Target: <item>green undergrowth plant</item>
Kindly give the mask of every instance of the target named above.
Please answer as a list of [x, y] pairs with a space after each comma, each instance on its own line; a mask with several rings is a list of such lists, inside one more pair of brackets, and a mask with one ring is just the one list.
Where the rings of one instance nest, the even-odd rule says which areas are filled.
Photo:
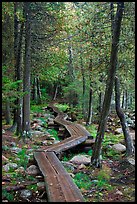
[[69, 105], [67, 104], [55, 104], [55, 105], [59, 110], [63, 112], [67, 110], [68, 108], [69, 110]]
[[14, 196], [13, 192], [8, 192], [4, 189], [2, 189], [2, 195], [3, 199], [7, 199], [9, 201], [13, 201], [14, 200]]
[[54, 129], [48, 129], [47, 132], [51, 134], [51, 136], [55, 138], [55, 139], [59, 141], [60, 140], [58, 136], [58, 132]]
[[112, 190], [113, 188], [109, 183], [109, 181], [111, 177], [111, 168], [107, 167], [109, 166], [103, 165], [102, 170], [101, 168], [97, 175], [97, 188], [101, 189]]
[[94, 137], [92, 138], [96, 138], [97, 132], [97, 128], [95, 124], [90, 124], [92, 125], [86, 126], [86, 129], [92, 134], [90, 135]]
[[90, 177], [86, 174], [82, 172], [77, 172], [79, 173], [75, 174], [75, 176], [73, 180], [74, 180], [74, 181], [78, 187], [78, 188], [87, 190], [88, 189], [91, 187], [91, 181]]
[[26, 153], [26, 149], [22, 149], [21, 151], [17, 153], [18, 159], [19, 157], [18, 165], [24, 167], [25, 170], [27, 167], [28, 161], [28, 157]]

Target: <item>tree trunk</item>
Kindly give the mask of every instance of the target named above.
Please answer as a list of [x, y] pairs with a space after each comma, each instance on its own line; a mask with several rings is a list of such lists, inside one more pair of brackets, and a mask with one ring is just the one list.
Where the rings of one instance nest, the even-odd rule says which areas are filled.
[[[20, 33], [18, 46], [17, 61], [17, 80], [21, 80], [22, 76], [21, 78], [21, 54], [22, 47], [23, 31], [24, 23], [21, 24]], [[22, 133], [22, 101], [21, 97], [18, 97], [17, 100], [17, 128], [16, 133], [17, 135], [21, 135]], [[22, 87], [20, 83], [19, 83], [17, 88], [18, 94], [21, 90], [22, 92]]]
[[40, 87], [39, 78], [37, 76], [37, 92], [38, 100], [38, 104], [41, 104], [41, 92]]
[[82, 75], [83, 87], [83, 91], [82, 104], [82, 113], [85, 120], [86, 118], [86, 113], [85, 102], [85, 98], [86, 86], [85, 75], [83, 66], [82, 55], [81, 57], [82, 53], [81, 51], [80, 55], [81, 63], [81, 71]]
[[92, 92], [92, 86], [90, 86], [90, 90], [89, 103], [88, 117], [87, 120], [86, 125], [90, 125], [91, 124], [92, 116], [92, 94], [93, 90]]
[[124, 103], [125, 99], [124, 95], [124, 91], [123, 89], [123, 93], [122, 102], [122, 107], [124, 110], [125, 101]]
[[33, 98], [34, 102], [38, 103], [37, 102], [38, 100], [37, 91], [37, 79], [38, 78], [34, 77], [33, 88]]
[[55, 86], [55, 91], [54, 95], [53, 100], [56, 100], [57, 95], [58, 91], [58, 87], [60, 86], [56, 85]]
[[23, 135], [24, 137], [29, 135], [30, 127], [30, 68], [31, 64], [30, 62], [31, 58], [30, 54], [31, 54], [30, 48], [31, 50], [31, 34], [30, 17], [30, 8], [31, 2], [24, 2], [24, 6], [25, 24], [25, 53], [24, 70], [23, 86], [23, 90], [25, 94], [23, 98], [23, 125], [22, 127], [23, 131]]
[[74, 77], [75, 79], [74, 74], [73, 61], [73, 55], [72, 50], [72, 46], [68, 46], [69, 62], [69, 67], [68, 65], [69, 70], [69, 74], [71, 82], [72, 81], [74, 81]]
[[94, 147], [93, 154], [91, 158], [91, 164], [95, 166], [96, 167], [101, 167], [101, 150], [102, 142], [104, 138], [104, 136], [107, 120], [108, 117], [112, 94], [114, 81], [115, 80], [116, 66], [117, 59], [118, 45], [119, 41], [121, 24], [123, 11], [124, 6], [124, 2], [117, 2], [117, 10], [115, 18], [114, 27], [112, 38], [111, 59], [110, 57], [110, 69], [109, 69], [107, 81], [105, 93], [103, 105], [101, 115], [98, 129]]
[[6, 125], [9, 125], [11, 121], [10, 107], [10, 105], [9, 100], [6, 100], [5, 114]]
[[128, 93], [126, 89], [125, 94], [125, 110], [129, 109], [128, 108]]
[[92, 81], [91, 77], [92, 71], [92, 58], [90, 59], [89, 68], [89, 79], [90, 83], [89, 98], [88, 113], [87, 122], [86, 120], [86, 125], [90, 125], [91, 124], [92, 116], [92, 96], [93, 92], [92, 85]]
[[[17, 58], [18, 42], [18, 36], [19, 24], [17, 14], [17, 10], [18, 2], [14, 2], [14, 58], [15, 74], [15, 79], [14, 79], [16, 82], [17, 78]], [[13, 123], [11, 127], [7, 129], [14, 132], [16, 130], [17, 124], [17, 98], [15, 101], [15, 106], [13, 110]]]
[[116, 111], [121, 123], [122, 128], [125, 140], [126, 146], [126, 152], [127, 156], [129, 156], [133, 154], [134, 152], [134, 147], [132, 139], [129, 133], [129, 130], [125, 115], [121, 108], [120, 107], [120, 85], [119, 78], [117, 77], [115, 77], [115, 97]]

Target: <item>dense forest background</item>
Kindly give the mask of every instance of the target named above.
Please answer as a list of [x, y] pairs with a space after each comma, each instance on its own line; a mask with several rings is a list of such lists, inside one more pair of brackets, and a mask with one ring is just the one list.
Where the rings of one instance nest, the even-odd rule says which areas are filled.
[[[135, 2], [2, 2], [2, 105], [3, 155], [4, 162], [9, 162], [8, 157], [15, 161], [15, 154], [12, 158], [10, 149], [14, 142], [12, 141], [17, 140], [17, 148], [22, 148], [19, 154], [16, 152], [21, 159], [19, 165], [26, 170], [29, 164], [29, 159], [26, 159], [27, 152], [30, 146], [35, 149], [42, 143], [39, 136], [35, 142], [35, 135], [38, 134], [37, 130], [49, 135], [59, 141], [57, 134], [60, 134], [59, 129], [50, 129], [50, 126], [57, 127], [53, 120], [53, 113], [47, 112], [45, 118], [43, 111], [48, 110], [48, 105], [54, 103], [62, 111], [68, 114], [68, 120], [81, 124], [89, 131], [94, 142], [94, 148], [88, 146], [89, 152], [91, 169], [87, 169], [87, 176], [93, 170], [93, 166], [98, 167], [103, 170], [95, 170], [95, 179], [89, 178], [81, 184], [83, 178], [79, 168], [77, 169], [80, 176], [76, 177], [76, 182], [86, 198], [85, 189], [86, 181], [90, 181], [88, 190], [90, 194], [91, 185], [96, 193], [87, 199], [92, 202], [102, 199], [115, 201], [114, 196], [111, 200], [111, 195], [116, 196], [107, 189], [111, 184], [107, 185], [112, 174], [109, 172], [109, 180], [104, 165], [102, 169], [102, 157], [112, 171], [114, 170], [114, 177], [117, 177], [117, 172], [122, 173], [123, 170], [120, 159], [126, 158], [131, 165], [134, 166], [134, 157], [130, 160], [129, 156], [134, 156], [135, 151], [135, 43]], [[125, 164], [124, 174], [129, 176], [127, 180], [131, 186], [127, 192], [130, 192], [130, 196], [121, 189], [118, 196], [119, 201], [134, 199], [132, 193], [134, 187], [132, 179], [134, 176], [134, 169], [129, 173]], [[112, 149], [112, 145], [119, 143], [126, 146], [118, 153]], [[9, 200], [16, 200], [16, 194], [11, 198], [8, 192], [7, 188], [3, 195]], [[13, 175], [12, 169], [9, 169], [14, 183], [17, 178], [18, 172]], [[96, 176], [102, 171], [101, 176], [97, 176], [98, 182], [96, 188], [94, 183]], [[64, 156], [64, 161], [70, 159], [70, 155], [66, 153], [67, 157]], [[101, 189], [103, 189], [104, 197], [99, 198]], [[22, 172], [19, 178], [27, 179]], [[121, 169], [115, 172], [115, 165]], [[53, 138], [51, 144], [46, 141], [46, 145], [52, 145]], [[4, 170], [4, 176], [8, 169]], [[116, 193], [120, 190], [116, 187]], [[104, 193], [108, 190], [110, 194]], [[40, 119], [42, 121], [39, 126]]]
[[[36, 104], [61, 98], [73, 108], [77, 106], [81, 112], [81, 117], [87, 120], [90, 103], [90, 95], [92, 89], [92, 115], [95, 116], [95, 113], [100, 113], [103, 101], [107, 77], [110, 61], [110, 54], [112, 38], [112, 19], [116, 11], [116, 2], [112, 5], [108, 2], [38, 2], [27, 3], [2, 2], [2, 91], [3, 109], [6, 113], [6, 122], [10, 123], [10, 114], [15, 112], [15, 108], [20, 112], [22, 108], [24, 114], [29, 115], [29, 107], [26, 112], [23, 104]], [[117, 73], [120, 79], [121, 99], [121, 105], [123, 109], [134, 109], [135, 100], [135, 35], [134, 2], [125, 2], [125, 6], [124, 11], [121, 28], [121, 34], [119, 42]], [[114, 109], [114, 94], [113, 92], [111, 103], [111, 108]], [[30, 99], [27, 99], [28, 92], [30, 92]]]

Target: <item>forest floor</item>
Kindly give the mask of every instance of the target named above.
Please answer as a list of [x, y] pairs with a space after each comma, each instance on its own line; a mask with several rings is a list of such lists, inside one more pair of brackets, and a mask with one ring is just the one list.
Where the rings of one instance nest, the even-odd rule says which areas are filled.
[[[77, 174], [77, 175], [81, 175], [80, 180], [88, 183], [85, 188], [82, 184], [77, 182], [80, 189], [84, 197], [86, 202], [135, 202], [135, 168], [131, 165], [126, 162], [124, 153], [120, 158], [110, 157], [105, 157], [102, 162], [102, 170], [93, 168], [92, 166], [83, 165], [83, 167], [78, 166], [72, 173], [73, 177]], [[37, 188], [38, 178], [34, 176], [32, 177], [27, 176], [23, 171], [19, 173], [15, 170], [10, 169], [8, 173], [2, 169], [2, 184], [3, 194], [2, 196], [3, 202], [23, 202], [24, 200], [28, 202], [47, 202], [47, 199], [45, 190]], [[39, 137], [34, 140], [29, 140], [24, 144], [22, 140], [17, 137], [10, 131], [6, 130], [8, 126], [3, 125], [2, 129], [4, 130], [2, 136], [2, 146], [4, 147], [1, 154], [5, 157], [3, 162], [2, 160], [3, 165], [8, 162], [12, 162], [16, 163], [17, 159], [17, 154], [13, 153], [10, 148], [13, 147], [13, 144], [18, 148], [24, 149], [26, 155], [22, 154], [20, 158], [25, 164], [24, 160], [30, 149], [43, 148], [44, 146], [40, 144], [40, 140], [44, 140], [44, 137]], [[32, 191], [32, 195], [27, 198], [21, 198], [20, 193], [22, 189], [27, 189]], [[13, 186], [16, 188], [14, 190], [10, 190], [6, 191], [8, 189]], [[31, 164], [32, 158], [27, 165], [28, 166]], [[86, 176], [82, 178], [82, 175], [88, 176], [88, 181]], [[39, 180], [42, 181], [43, 177]], [[89, 183], [90, 179], [90, 185]], [[28, 184], [29, 185], [23, 185]]]

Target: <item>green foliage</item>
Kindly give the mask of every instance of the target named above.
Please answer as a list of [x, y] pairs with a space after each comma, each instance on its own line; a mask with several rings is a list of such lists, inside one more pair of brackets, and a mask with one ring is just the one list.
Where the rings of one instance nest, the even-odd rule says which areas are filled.
[[91, 134], [94, 138], [96, 138], [97, 132], [97, 128], [95, 124], [92, 124], [86, 127], [86, 128]]
[[67, 110], [68, 108], [69, 110], [69, 105], [67, 104], [55, 104], [55, 105], [59, 110], [63, 112]]
[[2, 197], [6, 198], [8, 201], [13, 201], [14, 200], [14, 196], [12, 192], [7, 192], [6, 190], [2, 190]]
[[50, 129], [46, 131], [49, 132], [51, 135], [53, 137], [57, 140], [59, 141], [58, 134], [58, 132], [54, 129]]
[[38, 184], [30, 184], [32, 185], [28, 185], [26, 188], [26, 189], [35, 191], [36, 192], [38, 188], [37, 185]]
[[85, 189], [86, 190], [90, 188], [91, 186], [91, 181], [89, 176], [81, 172], [80, 172], [76, 174], [75, 173], [74, 181], [79, 188], [81, 189]]
[[20, 160], [18, 162], [19, 166], [25, 167], [23, 168], [26, 169], [27, 167], [28, 161], [28, 157], [26, 153], [26, 149], [22, 149], [21, 151], [17, 153], [18, 157]]
[[31, 111], [35, 113], [41, 113], [42, 111], [42, 106], [44, 105], [31, 105]]

